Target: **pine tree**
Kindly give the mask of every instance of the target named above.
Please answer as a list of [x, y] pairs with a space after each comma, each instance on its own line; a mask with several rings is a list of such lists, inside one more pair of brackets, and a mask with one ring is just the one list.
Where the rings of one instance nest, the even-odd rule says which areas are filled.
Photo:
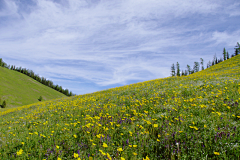
[[174, 76], [175, 76], [176, 72], [175, 71], [175, 66], [176, 65], [172, 64], [171, 71], [171, 75]]
[[229, 53], [227, 51], [227, 59], [229, 59]]
[[207, 68], [211, 67], [211, 61], [209, 61], [207, 65]]
[[193, 69], [195, 73], [199, 71], [199, 62], [194, 62], [194, 66]]
[[226, 60], [226, 49], [224, 47], [223, 52], [223, 60]]
[[204, 60], [201, 58], [200, 57], [202, 68], [203, 71], [204, 69]]
[[237, 47], [233, 49], [235, 49], [235, 56], [238, 55], [239, 51], [240, 53], [240, 43], [238, 41], [236, 46], [234, 47]]
[[191, 69], [189, 65], [187, 65], [187, 69], [189, 76], [191, 73]]
[[178, 62], [177, 61], [176, 67], [177, 65], [177, 76], [180, 76], [180, 66]]
[[183, 70], [182, 69], [181, 76], [184, 76], [185, 75]]
[[235, 48], [235, 55], [234, 56], [238, 55], [239, 52], [237, 48]]

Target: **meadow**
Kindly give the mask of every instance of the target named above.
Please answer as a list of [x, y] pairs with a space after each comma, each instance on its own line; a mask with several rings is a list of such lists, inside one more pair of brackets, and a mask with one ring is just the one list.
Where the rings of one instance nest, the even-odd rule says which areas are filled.
[[157, 159], [240, 159], [240, 110], [239, 106], [240, 98], [240, 55], [232, 58], [199, 72], [187, 76], [177, 77], [171, 77], [143, 82], [110, 89], [90, 94], [80, 95], [68, 98], [56, 99], [52, 101], [46, 101], [7, 110], [0, 112], [0, 159], [28, 159], [32, 160], [37, 159], [45, 160], [94, 159], [119, 159], [117, 160], [138, 159], [150, 160]]
[[7, 110], [7, 108], [9, 108], [17, 107], [26, 105], [38, 102], [39, 97], [42, 96], [43, 100], [49, 100], [64, 97], [68, 97], [63, 94], [34, 80], [34, 79], [19, 72], [7, 69], [8, 68], [0, 67], [0, 85], [1, 83], [0, 92], [0, 98], [1, 100], [0, 105], [5, 99], [7, 103], [7, 107], [6, 109], [4, 108], [3, 110], [0, 106], [0, 112], [3, 111]]

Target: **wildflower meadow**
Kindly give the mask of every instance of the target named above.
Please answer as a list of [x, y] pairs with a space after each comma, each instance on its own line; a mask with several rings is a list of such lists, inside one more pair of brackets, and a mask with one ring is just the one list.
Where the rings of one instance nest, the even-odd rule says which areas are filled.
[[128, 160], [185, 159], [240, 159], [240, 109], [239, 105], [240, 99], [240, 55], [232, 58], [199, 72], [187, 76], [163, 78], [119, 87], [88, 94], [42, 102], [16, 108], [0, 111], [0, 159], [39, 160], [67, 160], [71, 159], [75, 160], [93, 160], [104, 159]]

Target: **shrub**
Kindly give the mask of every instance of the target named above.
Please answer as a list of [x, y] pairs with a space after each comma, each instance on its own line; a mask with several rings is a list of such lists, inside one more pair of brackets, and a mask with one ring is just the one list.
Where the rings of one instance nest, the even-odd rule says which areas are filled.
[[41, 101], [42, 101], [42, 96], [40, 96], [38, 100]]
[[2, 108], [6, 108], [6, 101], [4, 100], [1, 106]]

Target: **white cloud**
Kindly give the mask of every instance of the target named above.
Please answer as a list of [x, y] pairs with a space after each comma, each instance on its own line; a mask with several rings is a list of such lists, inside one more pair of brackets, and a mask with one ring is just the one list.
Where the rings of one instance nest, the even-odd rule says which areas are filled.
[[240, 3], [234, 3], [234, 4], [227, 6], [225, 10], [227, 14], [229, 14], [231, 16], [239, 16], [240, 14], [240, 9], [239, 11]]
[[232, 46], [238, 42], [240, 42], [240, 37], [239, 39], [240, 31], [240, 30], [237, 30], [233, 32], [226, 32], [228, 31], [220, 32], [216, 31], [212, 34], [212, 38], [215, 42], [217, 44], [227, 44], [228, 46]]
[[4, 1], [0, 4], [4, 6], [5, 7], [1, 10], [0, 11], [0, 17], [11, 16], [17, 16], [18, 14], [17, 15], [18, 10], [18, 6], [13, 2], [15, 1], [9, 0], [2, 0]]

